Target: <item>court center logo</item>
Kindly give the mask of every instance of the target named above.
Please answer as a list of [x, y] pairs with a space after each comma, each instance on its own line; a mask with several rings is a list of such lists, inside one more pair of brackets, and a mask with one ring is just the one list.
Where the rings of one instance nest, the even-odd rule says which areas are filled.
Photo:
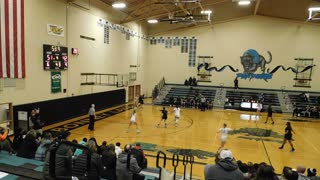
[[[271, 63], [272, 61], [272, 55], [270, 51], [267, 51], [269, 57], [267, 61], [266, 58], [253, 49], [248, 49], [250, 50], [245, 51], [241, 57], [240, 56], [241, 63], [243, 67], [244, 70], [243, 73], [238, 73], [237, 76], [238, 77], [242, 79], [248, 79], [246, 78], [253, 79], [251, 78], [259, 79], [263, 79], [265, 80], [273, 78], [271, 73], [266, 73], [266, 65]], [[256, 73], [260, 71], [260, 73]]]

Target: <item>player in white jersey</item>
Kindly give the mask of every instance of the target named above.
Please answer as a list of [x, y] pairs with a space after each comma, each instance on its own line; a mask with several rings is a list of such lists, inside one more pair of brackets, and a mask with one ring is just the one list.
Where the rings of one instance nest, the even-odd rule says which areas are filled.
[[259, 116], [261, 116], [261, 111], [263, 106], [261, 102], [259, 102], [258, 100], [257, 105], [256, 117]]
[[220, 141], [221, 139], [221, 143], [220, 147], [219, 147], [217, 152], [220, 153], [220, 152], [223, 148], [226, 143], [227, 138], [228, 134], [229, 131], [233, 129], [227, 128], [227, 124], [224, 123], [223, 126], [223, 128], [220, 128], [217, 133], [220, 133], [221, 134]]
[[135, 124], [136, 128], [136, 132], [139, 133], [140, 133], [140, 130], [138, 129], [138, 125], [136, 121], [137, 121], [136, 116], [136, 111], [134, 110], [130, 119], [130, 121], [127, 131], [128, 134], [130, 128], [132, 124]]
[[178, 105], [173, 109], [175, 118], [174, 121], [175, 119], [175, 125], [177, 128], [178, 124], [180, 117], [180, 112], [181, 110], [178, 106]]

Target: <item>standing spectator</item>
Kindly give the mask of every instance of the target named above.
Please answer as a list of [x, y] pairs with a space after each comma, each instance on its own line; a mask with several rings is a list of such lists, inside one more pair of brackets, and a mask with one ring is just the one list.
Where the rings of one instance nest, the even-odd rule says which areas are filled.
[[205, 180], [222, 180], [220, 179], [229, 180], [243, 180], [244, 178], [243, 174], [239, 169], [237, 165], [233, 160], [233, 156], [231, 151], [229, 150], [222, 150], [219, 155], [218, 155], [216, 160], [216, 164], [209, 164], [204, 167], [204, 172]]
[[200, 97], [201, 105], [201, 111], [205, 111], [206, 105], [206, 100], [205, 96], [204, 96], [200, 94], [201, 98]]
[[104, 178], [110, 180], [116, 180], [116, 165], [117, 157], [115, 152], [115, 148], [114, 144], [109, 144], [105, 150], [103, 150], [101, 159], [105, 170], [103, 171], [102, 176]]
[[192, 86], [193, 86], [192, 81], [193, 83], [193, 80], [191, 76], [190, 75], [188, 82], [189, 80], [189, 85]]
[[88, 115], [89, 113], [89, 120], [90, 118], [88, 129], [92, 131], [94, 131], [95, 116], [95, 106], [96, 105], [92, 104], [90, 109], [89, 110]]
[[[129, 180], [133, 179], [133, 173], [138, 173], [142, 170], [141, 169], [138, 164], [136, 159], [128, 153], [131, 151], [131, 144], [130, 146], [129, 144], [124, 147], [124, 151], [120, 154], [119, 154], [116, 165], [116, 172], [117, 180]], [[127, 161], [128, 159], [129, 161], [129, 162]]]
[[238, 89], [239, 88], [238, 85], [238, 78], [236, 77], [234, 81], [234, 89]]
[[121, 143], [120, 142], [117, 142], [115, 148], [116, 157], [118, 158], [118, 156], [121, 152], [122, 154]]
[[102, 144], [98, 149], [98, 154], [101, 155], [104, 150], [108, 148], [109, 148], [107, 144], [107, 141], [103, 141]]

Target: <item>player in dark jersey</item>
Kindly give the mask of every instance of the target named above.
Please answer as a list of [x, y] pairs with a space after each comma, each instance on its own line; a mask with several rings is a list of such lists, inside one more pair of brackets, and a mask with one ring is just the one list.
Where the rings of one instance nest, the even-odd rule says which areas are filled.
[[162, 110], [160, 110], [162, 114], [162, 117], [160, 121], [157, 126], [158, 128], [163, 120], [165, 123], [165, 128], [167, 128], [167, 123], [166, 123], [168, 112], [165, 108], [164, 106]]
[[265, 122], [266, 123], [267, 123], [269, 118], [271, 118], [272, 122], [273, 125], [274, 123], [274, 119], [273, 121], [272, 113], [273, 113], [271, 105], [269, 105], [267, 110], [268, 116], [267, 114], [267, 118]]
[[287, 127], [285, 129], [285, 133], [283, 143], [281, 147], [279, 147], [279, 149], [283, 149], [284, 146], [287, 141], [288, 141], [292, 149], [291, 148], [291, 152], [295, 151], [295, 150], [292, 143], [292, 133], [295, 133], [292, 128], [291, 125], [290, 121], [289, 123], [288, 121], [286, 124]]

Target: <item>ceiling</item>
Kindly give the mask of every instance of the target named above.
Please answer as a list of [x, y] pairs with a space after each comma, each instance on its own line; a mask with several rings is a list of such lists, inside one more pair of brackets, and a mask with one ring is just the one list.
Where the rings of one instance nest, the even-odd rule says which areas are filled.
[[[211, 22], [222, 22], [247, 16], [257, 15], [280, 18], [306, 22], [308, 18], [308, 8], [313, 5], [320, 5], [320, 0], [256, 0], [247, 6], [240, 6], [232, 0], [125, 0], [127, 6], [125, 9], [119, 10], [127, 15], [121, 20], [121, 23], [125, 23], [135, 21], [145, 22], [149, 19], [166, 19], [178, 16], [199, 15], [201, 10], [205, 10], [209, 9], [213, 11], [211, 18]], [[100, 0], [111, 6], [115, 0]], [[320, 24], [320, 21], [312, 21], [312, 23]], [[184, 1], [180, 3], [172, 3], [178, 1]], [[185, 3], [185, 1], [197, 1], [193, 2]], [[193, 23], [192, 26], [200, 24], [198, 23]], [[161, 22], [160, 24], [164, 23], [171, 24], [167, 22]], [[166, 3], [160, 3], [161, 2], [168, 2]], [[186, 26], [185, 24], [180, 26]]]

